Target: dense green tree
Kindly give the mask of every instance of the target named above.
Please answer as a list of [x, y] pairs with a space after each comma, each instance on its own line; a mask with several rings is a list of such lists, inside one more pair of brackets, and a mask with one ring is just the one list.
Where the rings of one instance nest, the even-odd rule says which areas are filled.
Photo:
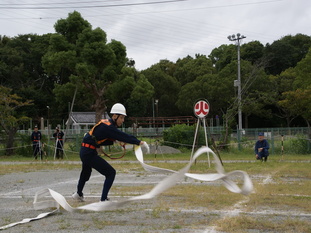
[[30, 118], [26, 117], [21, 109], [25, 106], [31, 105], [31, 100], [23, 100], [20, 96], [11, 93], [12, 89], [0, 85], [0, 124], [2, 128], [6, 134], [6, 155], [12, 155], [14, 151], [13, 152], [14, 139], [18, 129], [20, 125], [29, 120]]
[[198, 77], [206, 74], [210, 74], [215, 73], [215, 69], [212, 64], [212, 61], [204, 55], [197, 54], [195, 58], [188, 56], [182, 59], [177, 60], [176, 65], [176, 69], [173, 76], [180, 82], [181, 86], [193, 81]]
[[288, 69], [284, 71], [279, 75], [274, 76], [272, 75], [269, 77], [271, 85], [271, 89], [274, 91], [270, 94], [272, 95], [274, 99], [274, 104], [277, 110], [278, 111], [274, 111], [274, 114], [278, 117], [282, 119], [283, 117], [286, 121], [288, 127], [290, 127], [291, 122], [298, 116], [296, 112], [287, 111], [289, 110], [283, 106], [285, 105], [281, 105], [278, 103], [284, 99], [283, 93], [295, 90], [294, 86], [294, 82], [296, 78], [296, 73], [294, 69], [295, 68], [288, 68]]
[[210, 78], [211, 74], [210, 74], [198, 77], [197, 78], [197, 79], [192, 82], [190, 82], [181, 87], [181, 89], [178, 95], [178, 99], [176, 103], [180, 113], [186, 115], [193, 115], [193, 107], [197, 100], [202, 99], [208, 99], [209, 97], [208, 95], [207, 97], [208, 91], [206, 85], [208, 82]]
[[311, 72], [310, 66], [311, 62], [311, 50], [310, 48], [305, 57], [299, 62], [298, 62], [297, 66], [292, 69], [290, 68], [281, 74], [286, 75], [287, 78], [286, 87], [282, 93], [282, 98], [278, 101], [278, 105], [283, 108], [283, 111], [293, 117], [300, 116], [305, 120], [310, 129], [311, 115], [310, 105], [311, 97], [311, 76], [310, 72]]
[[306, 88], [310, 86], [311, 86], [311, 47], [305, 57], [299, 63], [298, 61], [297, 67], [296, 65], [294, 69], [296, 76], [296, 78], [294, 82], [294, 88]]
[[109, 96], [110, 103], [112, 103], [108, 106], [111, 107], [114, 103], [119, 102], [125, 104], [128, 99], [129, 99], [132, 92], [136, 84], [136, 80], [138, 79], [138, 73], [137, 75], [135, 69], [127, 67], [122, 68], [122, 74], [113, 82], [107, 90], [107, 96]]
[[129, 110], [129, 115], [134, 117], [145, 116], [146, 116], [147, 110], [150, 105], [152, 98], [154, 94], [154, 88], [144, 75], [140, 75], [140, 76], [132, 92], [130, 97], [126, 102], [127, 105]]
[[264, 54], [264, 45], [262, 44], [258, 41], [251, 41], [253, 42], [246, 43], [241, 45], [241, 59], [244, 60], [250, 61], [252, 64], [261, 62], [262, 58]]
[[249, 128], [249, 120], [250, 116], [254, 116], [258, 117], [262, 119], [272, 119], [272, 110], [267, 106], [273, 105], [275, 100], [275, 91], [272, 87], [272, 85], [268, 75], [265, 74], [264, 69], [259, 63], [252, 64], [249, 62], [244, 61], [242, 70], [245, 74], [242, 85], [242, 110], [244, 118], [244, 128]]
[[32, 99], [35, 106], [29, 106], [24, 108], [28, 116], [39, 122], [40, 118], [45, 115], [46, 106], [50, 105], [54, 102], [54, 98], [52, 92], [54, 85], [53, 86], [54, 81], [48, 78], [41, 65], [41, 59], [47, 50], [50, 34], [42, 35], [42, 36], [30, 34], [16, 36], [18, 37], [4, 39], [0, 46], [0, 84], [13, 89], [13, 92], [26, 99]]
[[[0, 36], [0, 84], [6, 87], [13, 88], [12, 94], [16, 94], [23, 99], [33, 99], [34, 106], [23, 106], [24, 113], [38, 123], [42, 116], [47, 117], [47, 104], [51, 107], [50, 113], [52, 118], [58, 121], [67, 117], [69, 105], [77, 89], [74, 111], [96, 111], [98, 120], [107, 107], [111, 107], [115, 102], [121, 102], [125, 104], [131, 116], [151, 116], [154, 108], [158, 109], [158, 116], [193, 115], [193, 105], [199, 98], [205, 98], [210, 102], [211, 108], [209, 117], [223, 116], [228, 127], [235, 128], [237, 115], [237, 89], [233, 84], [237, 77], [237, 47], [233, 44], [220, 46], [214, 49], [209, 56], [198, 54], [179, 59], [176, 63], [166, 60], [162, 60], [145, 70], [138, 72], [134, 67], [135, 61], [126, 59], [126, 48], [122, 43], [114, 40], [107, 42], [106, 32], [99, 28], [93, 29], [90, 23], [82, 18], [78, 12], [73, 12], [65, 19], [58, 20], [55, 25], [56, 33], [39, 36], [31, 34], [21, 35], [11, 38], [4, 36]], [[293, 100], [300, 101], [300, 96], [305, 96], [311, 83], [311, 57], [309, 49], [311, 44], [309, 36], [298, 34], [294, 36], [286, 36], [265, 46], [256, 40], [241, 45], [242, 110], [244, 118], [244, 127], [262, 125], [258, 123], [268, 118], [271, 123], [276, 117], [279, 119], [286, 118], [288, 127], [294, 119], [309, 118], [297, 107], [291, 108], [286, 104]], [[262, 120], [255, 122], [251, 120], [255, 118]], [[159, 104], [154, 105], [157, 99]]]
[[[110, 84], [116, 81], [127, 61], [126, 54], [126, 47], [120, 42], [113, 40], [107, 44], [107, 37], [105, 32], [101, 28], [92, 29], [92, 26], [76, 11], [69, 14], [66, 19], [58, 20], [55, 25], [56, 34], [50, 37], [51, 39], [48, 53], [43, 58], [43, 65], [45, 69], [50, 75], [56, 75], [59, 79], [59, 84], [63, 84], [70, 81], [77, 87], [82, 84], [86, 90], [90, 93], [93, 99], [92, 107], [96, 113], [96, 120], [98, 122], [106, 109], [108, 98], [106, 92]], [[78, 91], [84, 91], [80, 89]]]
[[180, 89], [180, 84], [175, 77], [171, 76], [173, 67], [173, 63], [166, 60], [163, 60], [147, 69], [141, 72], [148, 80], [154, 88], [154, 93], [153, 99], [158, 101], [158, 107], [157, 105], [158, 112], [158, 116], [169, 116], [178, 115], [178, 110], [175, 104], [177, 100]]
[[218, 72], [232, 62], [232, 61], [237, 59], [237, 49], [235, 45], [231, 44], [229, 45], [222, 45], [217, 48], [213, 49], [209, 56], [208, 56], [211, 60], [214, 67], [215, 65], [215, 67]]
[[308, 88], [301, 89], [297, 89], [294, 91], [285, 92], [283, 93], [284, 99], [280, 101], [278, 103], [289, 111], [298, 115], [302, 116], [309, 128], [309, 138], [311, 138], [311, 90], [311, 86], [306, 87]]
[[116, 102], [120, 102], [124, 104], [127, 108], [127, 112], [129, 116], [146, 116], [148, 111], [148, 107], [150, 106], [151, 100], [154, 94], [154, 89], [150, 82], [143, 75], [138, 72], [133, 68], [129, 67], [125, 67], [122, 69], [122, 73], [116, 81], [110, 85], [110, 86], [107, 90], [107, 94], [109, 98], [111, 104], [109, 107]]
[[268, 65], [266, 68], [267, 73], [270, 74], [275, 75], [279, 74], [286, 69], [291, 67], [295, 67], [298, 62], [303, 58], [304, 58], [308, 51], [311, 45], [311, 37], [306, 35], [300, 34], [294, 35], [296, 36], [289, 35], [281, 38], [281, 39], [274, 41], [271, 45], [267, 44], [264, 51], [265, 51], [264, 55], [266, 60], [268, 61]]

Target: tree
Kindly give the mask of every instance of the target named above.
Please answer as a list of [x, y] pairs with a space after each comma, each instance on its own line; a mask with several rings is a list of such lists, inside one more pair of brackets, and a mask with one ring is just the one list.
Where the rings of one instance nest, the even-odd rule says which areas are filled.
[[46, 112], [46, 106], [53, 104], [53, 98], [52, 91], [54, 86], [53, 84], [53, 80], [49, 80], [41, 65], [41, 59], [47, 50], [50, 34], [40, 36], [31, 34], [25, 34], [27, 35], [22, 35], [12, 38], [6, 38], [4, 42], [0, 45], [0, 81], [2, 85], [13, 89], [14, 93], [25, 99], [32, 99], [35, 106], [35, 108], [30, 106], [23, 108], [27, 115], [28, 116], [38, 121], [42, 117], [42, 113]]
[[176, 68], [173, 76], [180, 82], [181, 86], [193, 81], [198, 77], [206, 74], [210, 74], [215, 73], [215, 69], [212, 64], [212, 61], [204, 55], [196, 54], [195, 58], [188, 56], [185, 58], [177, 60], [176, 64]]
[[[310, 67], [311, 57], [311, 48], [303, 59], [299, 62], [295, 68], [286, 70], [285, 74], [289, 74], [290, 80], [287, 84], [288, 87], [286, 91], [283, 91], [282, 95], [282, 99], [277, 102], [284, 110], [286, 112], [293, 116], [302, 116], [310, 129], [311, 115], [310, 107], [311, 95], [311, 77], [310, 73], [311, 71]], [[311, 131], [310, 136], [311, 138]]]
[[140, 75], [140, 76], [132, 92], [130, 98], [125, 102], [128, 106], [129, 110], [129, 114], [134, 117], [137, 116], [142, 116], [146, 115], [147, 109], [150, 104], [152, 98], [154, 94], [154, 88], [144, 75]]
[[115, 82], [111, 84], [107, 90], [107, 94], [111, 103], [119, 102], [124, 103], [127, 107], [127, 111], [128, 115], [133, 116], [145, 116], [148, 112], [149, 107], [152, 98], [154, 94], [154, 88], [144, 75], [137, 72], [134, 68], [130, 67], [123, 67], [121, 74]]
[[7, 135], [6, 142], [6, 155], [12, 155], [13, 151], [14, 139], [20, 124], [25, 123], [23, 122], [29, 121], [30, 118], [24, 116], [22, 112], [20, 111], [23, 106], [27, 106], [31, 104], [31, 100], [22, 100], [22, 98], [15, 94], [11, 94], [12, 89], [4, 87], [5, 86], [0, 86], [0, 122], [3, 129]]
[[295, 68], [288, 68], [287, 70], [283, 71], [280, 75], [272, 76], [272, 75], [269, 77], [271, 85], [272, 91], [271, 96], [273, 96], [275, 106], [278, 110], [274, 113], [277, 117], [286, 119], [287, 127], [290, 127], [291, 122], [298, 116], [296, 112], [292, 112], [287, 109], [284, 105], [280, 105], [279, 102], [283, 100], [285, 97], [282, 93], [295, 90], [294, 86], [294, 82], [296, 78], [296, 73], [294, 69]]
[[208, 94], [208, 88], [205, 87], [208, 82], [210, 78], [211, 74], [207, 75], [203, 76], [197, 77], [197, 79], [182, 86], [180, 91], [178, 95], [178, 100], [176, 101], [176, 105], [178, 108], [181, 114], [189, 115], [193, 115], [193, 107], [195, 103], [198, 99], [209, 99]]
[[269, 64], [266, 69], [267, 73], [270, 74], [275, 75], [279, 74], [286, 69], [291, 67], [295, 67], [298, 62], [307, 54], [309, 49], [311, 45], [311, 37], [306, 35], [298, 34], [294, 36], [289, 35], [282, 38], [273, 42], [271, 45], [269, 44], [266, 45], [264, 55]]
[[300, 88], [309, 87], [311, 84], [311, 65], [310, 67], [311, 61], [311, 47], [308, 52], [304, 58], [300, 61], [294, 69], [296, 76], [296, 78], [293, 84], [295, 88]]
[[233, 61], [231, 60], [236, 60], [237, 54], [237, 50], [235, 45], [231, 44], [229, 45], [222, 45], [217, 48], [213, 49], [209, 56], [208, 56], [211, 60], [217, 71], [217, 73]]
[[108, 107], [112, 107], [113, 103], [119, 102], [125, 104], [128, 99], [129, 99], [138, 79], [138, 75], [134, 68], [126, 67], [124, 67], [121, 72], [121, 73], [117, 79], [111, 84], [107, 90], [107, 96], [109, 96], [109, 102], [112, 104]]
[[[269, 77], [265, 74], [264, 69], [264, 63], [257, 62], [253, 64], [247, 61], [244, 61], [242, 67], [242, 71], [244, 75], [242, 86], [242, 110], [244, 118], [244, 128], [249, 128], [249, 118], [252, 116], [256, 116], [262, 119], [272, 119], [272, 110], [267, 106], [273, 105], [275, 100], [275, 90], [271, 88], [272, 86]], [[263, 124], [260, 125], [263, 126]]]
[[101, 28], [92, 29], [89, 23], [81, 17], [80, 13], [74, 12], [69, 14], [67, 19], [58, 20], [55, 25], [56, 34], [51, 36], [50, 44], [48, 53], [43, 58], [43, 65], [46, 71], [51, 75], [57, 76], [59, 80], [59, 84], [70, 82], [76, 86], [83, 85], [86, 90], [91, 94], [93, 102], [92, 107], [96, 113], [96, 121], [99, 121], [106, 109], [108, 98], [106, 92], [110, 84], [116, 80], [120, 74], [127, 61], [126, 54], [126, 47], [120, 42], [113, 40], [108, 44], [106, 34]]
[[149, 68], [141, 72], [148, 80], [154, 88], [154, 94], [153, 98], [158, 100], [158, 116], [172, 116], [178, 114], [178, 110], [175, 104], [177, 100], [180, 89], [180, 84], [176, 78], [171, 75], [175, 65], [171, 62], [166, 60], [162, 60], [157, 64], [153, 65]]
[[302, 89], [298, 89], [294, 91], [285, 92], [283, 93], [284, 97], [285, 98], [278, 103], [289, 111], [294, 112], [299, 115], [301, 115], [306, 122], [308, 126], [309, 130], [309, 138], [311, 138], [311, 132], [310, 128], [311, 124], [311, 86], [306, 87], [308, 88]]
[[252, 64], [257, 63], [261, 60], [264, 54], [264, 46], [258, 41], [254, 41], [244, 44], [241, 45], [241, 59], [244, 60], [250, 61]]

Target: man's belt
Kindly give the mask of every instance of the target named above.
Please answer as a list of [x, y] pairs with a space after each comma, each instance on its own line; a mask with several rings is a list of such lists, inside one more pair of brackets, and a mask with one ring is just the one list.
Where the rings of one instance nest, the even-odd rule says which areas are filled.
[[94, 149], [95, 151], [96, 147], [90, 144], [84, 143], [82, 143], [82, 147], [88, 147], [86, 148]]

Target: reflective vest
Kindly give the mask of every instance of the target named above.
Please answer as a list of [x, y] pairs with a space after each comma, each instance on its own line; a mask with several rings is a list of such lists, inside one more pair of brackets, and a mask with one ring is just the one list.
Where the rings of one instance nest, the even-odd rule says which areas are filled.
[[105, 141], [107, 140], [107, 138], [102, 140], [98, 141], [94, 135], [93, 134], [94, 129], [99, 125], [103, 123], [104, 124], [109, 125], [107, 126], [111, 125], [111, 122], [107, 119], [103, 119], [99, 121], [89, 132], [89, 133], [94, 141], [95, 141], [96, 144], [99, 145]]

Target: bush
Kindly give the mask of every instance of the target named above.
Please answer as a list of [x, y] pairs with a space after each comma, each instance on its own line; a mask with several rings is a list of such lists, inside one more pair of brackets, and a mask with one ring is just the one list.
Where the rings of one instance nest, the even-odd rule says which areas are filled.
[[[196, 125], [193, 125], [189, 126], [185, 124], [179, 124], [181, 125], [176, 125], [172, 127], [171, 127], [163, 132], [163, 138], [164, 142], [163, 144], [177, 148], [186, 147], [192, 147], [193, 144], [196, 127]], [[204, 129], [200, 130], [197, 136], [199, 141], [198, 145], [205, 145], [205, 144]]]
[[296, 154], [307, 154], [311, 153], [311, 147], [310, 142], [305, 135], [298, 135], [297, 137], [289, 139], [284, 141], [284, 151], [285, 151]]
[[[33, 157], [33, 151], [32, 142], [30, 138], [30, 135], [24, 134], [17, 134], [16, 136], [14, 145], [17, 147], [14, 151], [14, 154], [21, 156], [28, 157]], [[45, 142], [46, 140], [46, 135], [42, 135], [41, 144]], [[44, 150], [47, 152], [48, 148], [46, 146]]]
[[15, 149], [14, 154], [16, 154], [22, 156], [29, 157], [33, 156], [32, 145], [32, 143], [29, 135], [21, 134], [17, 134], [15, 139], [15, 143], [14, 143], [17, 148]]

